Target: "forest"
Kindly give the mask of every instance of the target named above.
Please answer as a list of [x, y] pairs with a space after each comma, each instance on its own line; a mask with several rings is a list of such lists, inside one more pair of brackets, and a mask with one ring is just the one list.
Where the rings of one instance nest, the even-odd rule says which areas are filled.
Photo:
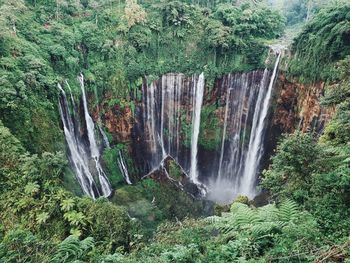
[[139, 263], [320, 262], [350, 262], [350, 4], [347, 0], [15, 0], [0, 0], [0, 262], [57, 263]]

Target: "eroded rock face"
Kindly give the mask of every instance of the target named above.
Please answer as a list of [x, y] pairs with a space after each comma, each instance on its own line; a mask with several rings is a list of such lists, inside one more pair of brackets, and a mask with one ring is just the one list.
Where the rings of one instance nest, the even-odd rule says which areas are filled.
[[97, 121], [100, 117], [104, 128], [112, 135], [114, 140], [119, 143], [128, 143], [132, 141], [132, 131], [134, 124], [134, 116], [131, 108], [128, 103], [124, 102], [112, 105], [112, 106], [108, 104], [114, 99], [111, 94], [107, 94], [104, 99], [101, 105], [95, 108], [93, 114], [94, 120]]
[[104, 116], [104, 120], [105, 126], [109, 132], [110, 133], [114, 135], [115, 135], [115, 139], [119, 142], [129, 142], [131, 139], [131, 133], [134, 121], [132, 111], [130, 107], [119, 108], [116, 104], [112, 109], [106, 112]]
[[[159, 164], [163, 157], [162, 151], [164, 148], [167, 154], [171, 154], [187, 172], [190, 160], [190, 139], [192, 108], [193, 79], [180, 75], [168, 74], [166, 78], [160, 79], [152, 89], [144, 83], [139, 91], [146, 95], [139, 100], [134, 99], [135, 111], [134, 113], [128, 103], [110, 104], [114, 97], [107, 93], [102, 103], [94, 111], [93, 117], [97, 122], [100, 115], [103, 126], [114, 137], [114, 143], [123, 143], [129, 147], [129, 153], [132, 157], [139, 174], [134, 176], [139, 178], [149, 172]], [[204, 114], [205, 110], [209, 108], [212, 112], [207, 120], [217, 119], [218, 125], [216, 129], [211, 128], [201, 131], [207, 143], [210, 139], [210, 134], [218, 131], [220, 135], [218, 146], [207, 150], [203, 145], [199, 145], [198, 160], [198, 168], [203, 181], [217, 176], [219, 169], [218, 165], [220, 158], [221, 144], [224, 124], [227, 119], [224, 149], [223, 162], [231, 155], [228, 151], [230, 143], [237, 128], [237, 123], [243, 123], [240, 129], [247, 130], [247, 135], [250, 131], [250, 122], [253, 111], [248, 105], [254, 105], [255, 95], [247, 96], [238, 96], [245, 82], [243, 76], [245, 74], [250, 81], [248, 86], [259, 84], [263, 73], [262, 71], [229, 75], [215, 81], [212, 87], [206, 86], [205, 95], [202, 108], [202, 121], [205, 121]], [[265, 154], [260, 167], [265, 168], [269, 165], [269, 159], [282, 133], [291, 133], [297, 130], [306, 131], [310, 130], [320, 133], [335, 112], [335, 108], [325, 108], [319, 104], [324, 92], [324, 83], [317, 83], [313, 85], [303, 85], [289, 80], [282, 74], [278, 75], [274, 88], [274, 96], [271, 103], [269, 118], [269, 123], [264, 141]], [[243, 104], [241, 117], [233, 118], [239, 104], [240, 98]], [[159, 120], [159, 115], [162, 111], [162, 106], [164, 112], [163, 125]], [[229, 90], [229, 83], [233, 83], [231, 93], [227, 97], [227, 90]], [[167, 85], [168, 87], [163, 94], [162, 87]], [[163, 180], [164, 170], [158, 179]], [[157, 162], [150, 162], [158, 155]], [[247, 136], [243, 136], [244, 142], [247, 143]], [[230, 118], [224, 116], [227, 110]], [[162, 126], [164, 129], [164, 133], [159, 132]], [[159, 143], [163, 137], [164, 144]], [[252, 101], [248, 104], [250, 96]], [[229, 107], [225, 108], [229, 101]]]
[[297, 129], [304, 132], [309, 131], [314, 131], [318, 133], [322, 132], [324, 126], [332, 117], [335, 111], [334, 107], [324, 107], [320, 105], [320, 101], [324, 93], [324, 88], [325, 86], [323, 82], [319, 82], [311, 85], [306, 85], [289, 81], [285, 76], [281, 74], [278, 79], [275, 86], [276, 96], [276, 102], [273, 119], [273, 125], [277, 127], [282, 133], [292, 133]]

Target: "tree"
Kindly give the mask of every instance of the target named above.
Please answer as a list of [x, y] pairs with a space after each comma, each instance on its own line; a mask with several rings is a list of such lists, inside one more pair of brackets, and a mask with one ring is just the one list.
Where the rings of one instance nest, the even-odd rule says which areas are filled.
[[126, 0], [125, 13], [125, 17], [127, 21], [127, 25], [129, 29], [130, 28], [135, 25], [141, 23], [141, 24], [145, 22], [147, 17], [147, 13], [145, 11], [141, 6], [137, 4], [137, 0]]
[[292, 198], [297, 201], [303, 203], [308, 195], [309, 186], [312, 181], [312, 175], [319, 167], [319, 163], [322, 159], [322, 152], [310, 134], [304, 134], [297, 132], [291, 135], [286, 135], [281, 141], [277, 147], [276, 153], [272, 158], [272, 164], [268, 170], [264, 171], [261, 186], [266, 189], [269, 189], [273, 197], [283, 198], [284, 197]]

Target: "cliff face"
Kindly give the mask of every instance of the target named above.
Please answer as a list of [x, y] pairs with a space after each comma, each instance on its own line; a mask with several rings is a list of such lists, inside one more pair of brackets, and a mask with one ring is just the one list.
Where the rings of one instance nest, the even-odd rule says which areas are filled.
[[113, 140], [118, 143], [130, 143], [132, 140], [132, 130], [135, 122], [133, 112], [130, 104], [124, 101], [117, 103], [110, 104], [113, 100], [113, 96], [111, 94], [107, 94], [104, 99], [102, 103], [95, 109], [94, 113], [94, 117], [95, 121], [101, 116], [101, 120], [104, 128], [113, 136]]
[[[322, 132], [324, 126], [331, 118], [335, 112], [335, 108], [327, 108], [320, 105], [320, 100], [324, 93], [324, 82], [319, 82], [312, 85], [306, 85], [290, 81], [281, 73], [275, 83], [274, 93], [275, 93], [272, 104], [272, 120], [271, 125], [282, 133], [291, 133], [298, 129], [304, 132], [312, 130], [316, 132]], [[103, 104], [99, 108], [103, 110], [102, 121], [104, 126], [110, 134], [112, 134], [115, 140], [121, 143], [132, 142], [132, 131], [136, 123], [131, 107], [127, 105], [123, 107], [117, 104], [110, 106], [107, 102], [112, 99], [110, 95], [105, 97]], [[221, 124], [224, 124], [225, 106], [225, 92], [222, 90], [225, 77], [216, 81], [213, 88], [209, 92], [207, 87], [206, 95], [203, 107], [211, 105], [215, 105], [216, 109], [213, 112]], [[94, 116], [96, 121], [98, 115], [96, 110]]]
[[[128, 103], [116, 103], [111, 106], [112, 96], [107, 94], [103, 102], [99, 107], [102, 124], [113, 137], [115, 143], [122, 143], [128, 145], [129, 153], [133, 160], [140, 176], [146, 174], [156, 166], [162, 158], [162, 150], [175, 157], [186, 171], [189, 167], [191, 138], [191, 122], [193, 98], [193, 88], [195, 84], [195, 80], [179, 74], [168, 74], [161, 79], [152, 86], [143, 85], [140, 90], [144, 94], [141, 100], [132, 102], [136, 105], [134, 112]], [[262, 70], [256, 72], [228, 75], [216, 81], [213, 87], [206, 87], [202, 109], [201, 128], [198, 158], [198, 169], [204, 180], [217, 176], [221, 166], [217, 165], [222, 161], [222, 167], [231, 163], [230, 158], [236, 161], [240, 153], [243, 157], [239, 159], [243, 161], [248, 142], [255, 102], [263, 74]], [[324, 92], [324, 83], [317, 83], [313, 85], [305, 85], [287, 80], [284, 74], [279, 74], [274, 87], [274, 94], [271, 104], [268, 125], [264, 141], [265, 153], [261, 162], [261, 168], [266, 168], [269, 163], [269, 158], [273, 152], [282, 133], [291, 133], [296, 130], [321, 132], [334, 113], [336, 109], [321, 107], [320, 102]], [[230, 154], [231, 144], [239, 139], [239, 153]], [[95, 110], [93, 115], [96, 121], [99, 113]], [[161, 128], [165, 130], [161, 135]], [[226, 136], [222, 136], [225, 129]], [[232, 165], [229, 171], [234, 170]], [[221, 145], [224, 137], [225, 143]], [[164, 111], [164, 116], [159, 115]], [[238, 173], [233, 172], [233, 177]]]
[[323, 82], [319, 82], [311, 85], [306, 85], [290, 81], [282, 74], [280, 74], [275, 85], [275, 97], [274, 110], [272, 122], [272, 125], [282, 133], [292, 133], [297, 129], [303, 132], [312, 131], [319, 133], [323, 131], [324, 126], [331, 118], [335, 112], [335, 108], [328, 108], [320, 105], [320, 101], [324, 93], [325, 86]]

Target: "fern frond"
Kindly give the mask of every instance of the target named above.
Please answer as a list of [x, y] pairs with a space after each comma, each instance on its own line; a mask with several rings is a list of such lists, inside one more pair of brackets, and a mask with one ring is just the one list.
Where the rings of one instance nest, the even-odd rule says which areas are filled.
[[258, 208], [259, 216], [262, 221], [273, 221], [278, 220], [279, 216], [278, 210], [275, 205], [276, 204], [268, 204], [268, 205]]
[[288, 222], [292, 221], [298, 217], [299, 212], [298, 205], [293, 201], [288, 199], [284, 201], [283, 201], [279, 207], [278, 212], [279, 221]]

